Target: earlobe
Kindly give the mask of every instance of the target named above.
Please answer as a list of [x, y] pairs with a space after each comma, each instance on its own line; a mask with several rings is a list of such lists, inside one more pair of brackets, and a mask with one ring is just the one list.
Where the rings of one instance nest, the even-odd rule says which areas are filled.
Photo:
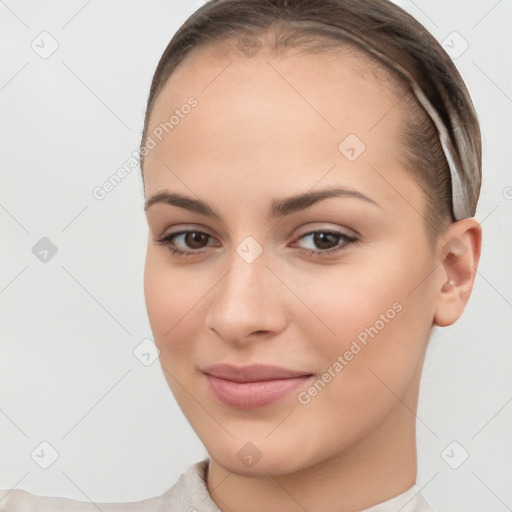
[[463, 313], [472, 291], [480, 257], [482, 232], [481, 227], [477, 220], [473, 217], [453, 223], [448, 230], [447, 235], [443, 238], [439, 255], [441, 269], [438, 274], [437, 287], [437, 300], [434, 317], [434, 324], [443, 327], [453, 324]]

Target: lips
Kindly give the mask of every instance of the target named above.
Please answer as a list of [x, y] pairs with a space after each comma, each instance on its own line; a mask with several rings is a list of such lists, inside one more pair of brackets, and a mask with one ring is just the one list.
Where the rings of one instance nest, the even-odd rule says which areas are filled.
[[233, 408], [247, 410], [253, 409], [269, 405], [285, 397], [295, 390], [309, 382], [313, 376], [303, 371], [298, 371], [274, 366], [258, 364], [242, 367], [238, 367], [227, 364], [218, 364], [202, 369], [205, 375], [208, 388], [221, 404]]
[[254, 364], [246, 366], [235, 366], [227, 364], [217, 364], [205, 368], [201, 371], [209, 375], [234, 382], [256, 382], [280, 379], [287, 379], [312, 375], [305, 371], [299, 371], [270, 365], [258, 364]]

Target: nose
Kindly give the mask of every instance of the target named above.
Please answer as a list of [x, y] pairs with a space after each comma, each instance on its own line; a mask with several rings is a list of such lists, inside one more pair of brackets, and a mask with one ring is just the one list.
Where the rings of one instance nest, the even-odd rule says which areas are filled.
[[277, 276], [275, 272], [267, 267], [268, 262], [262, 253], [255, 261], [249, 263], [235, 253], [231, 261], [231, 267], [225, 275], [212, 291], [214, 294], [206, 321], [207, 327], [226, 343], [241, 346], [253, 342], [257, 339], [268, 339], [285, 330], [288, 319], [287, 317], [286, 296], [283, 284]]

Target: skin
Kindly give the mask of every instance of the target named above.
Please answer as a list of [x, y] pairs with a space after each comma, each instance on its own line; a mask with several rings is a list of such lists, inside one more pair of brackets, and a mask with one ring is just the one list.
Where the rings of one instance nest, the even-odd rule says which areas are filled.
[[[395, 105], [397, 98], [357, 55], [341, 53], [337, 56], [292, 54], [273, 59], [262, 50], [251, 58], [210, 46], [192, 51], [160, 92], [150, 119], [149, 133], [193, 95], [199, 103], [145, 158], [144, 181], [146, 200], [161, 191], [177, 192], [208, 203], [220, 219], [165, 204], [155, 204], [147, 210], [149, 236], [144, 281], [147, 310], [164, 374], [179, 406], [211, 456], [206, 485], [214, 502], [222, 511], [346, 512], [366, 509], [406, 491], [416, 480], [415, 417], [422, 366], [432, 327], [450, 325], [461, 316], [472, 289], [480, 253], [481, 229], [474, 217], [453, 223], [434, 247], [429, 243], [423, 217], [427, 204], [420, 186], [403, 168], [397, 140], [403, 114]], [[403, 309], [307, 404], [300, 404], [295, 392], [267, 407], [246, 411], [225, 407], [209, 391], [201, 368], [221, 361], [241, 365], [257, 362], [278, 365], [320, 376], [346, 351], [360, 332], [372, 325], [397, 301]], [[279, 220], [266, 216], [271, 200], [338, 185], [361, 192], [378, 204], [347, 196], [326, 199]], [[175, 236], [174, 245], [183, 250], [199, 253], [186, 258], [175, 256], [155, 239], [185, 229], [209, 234], [204, 240]], [[352, 163], [337, 148], [350, 132], [363, 141], [367, 149]], [[359, 236], [358, 244], [345, 244], [343, 236], [315, 244], [311, 231], [329, 229]], [[250, 264], [235, 249], [248, 236], [254, 237], [264, 252]], [[249, 441], [258, 448], [262, 459], [248, 468], [236, 454]], [[302, 251], [337, 247], [343, 249], [328, 256], [308, 255]]]

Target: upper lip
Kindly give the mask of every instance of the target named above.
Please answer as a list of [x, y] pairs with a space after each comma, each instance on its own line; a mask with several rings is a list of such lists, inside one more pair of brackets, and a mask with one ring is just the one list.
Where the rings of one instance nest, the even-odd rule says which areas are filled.
[[260, 364], [253, 364], [245, 366], [236, 366], [228, 364], [215, 364], [202, 369], [203, 372], [212, 376], [236, 382], [252, 382], [291, 378], [312, 375], [303, 371], [298, 371], [270, 365]]

